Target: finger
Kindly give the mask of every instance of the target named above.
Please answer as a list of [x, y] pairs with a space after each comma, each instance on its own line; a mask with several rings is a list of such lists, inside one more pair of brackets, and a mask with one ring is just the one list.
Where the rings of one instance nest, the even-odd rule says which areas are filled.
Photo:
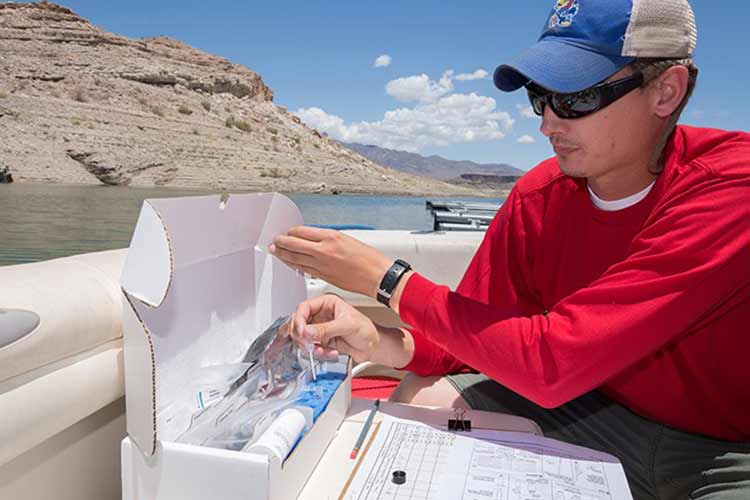
[[309, 241], [305, 239], [286, 235], [279, 235], [274, 238], [273, 243], [269, 249], [272, 253], [280, 248], [286, 250], [310, 255], [314, 253], [318, 242]]
[[294, 314], [289, 326], [289, 334], [295, 342], [304, 347], [305, 344], [312, 341], [309, 335], [304, 335], [305, 327], [309, 324], [314, 324], [329, 321], [333, 318], [331, 308], [325, 306], [316, 313], [310, 310], [309, 300], [300, 304]]
[[330, 361], [334, 361], [338, 360], [339, 352], [338, 350], [319, 346], [317, 346], [313, 352], [314, 357], [319, 360]]
[[305, 311], [305, 314], [309, 314], [309, 305], [307, 304], [308, 300], [299, 305], [293, 316], [294, 323], [293, 324], [293, 330], [292, 335], [296, 338], [301, 338], [308, 316], [306, 315], [302, 317], [301, 308]]
[[343, 300], [339, 297], [332, 294], [325, 294], [305, 301], [299, 304], [294, 314], [295, 318], [295, 329], [298, 336], [302, 337], [306, 326], [316, 320], [316, 318], [332, 318], [336, 307], [337, 302]]
[[298, 268], [304, 266], [309, 268], [313, 268], [316, 260], [309, 255], [292, 251], [276, 246], [272, 251], [270, 246], [269, 249], [273, 255], [292, 267]]
[[282, 326], [279, 330], [280, 336], [284, 338], [292, 335], [294, 327], [295, 322], [294, 313], [293, 313]]
[[299, 345], [299, 346], [304, 347], [305, 341], [301, 333], [304, 328], [305, 322], [299, 319], [299, 315], [295, 313], [291, 321], [289, 329], [289, 335], [293, 341]]
[[322, 344], [327, 345], [334, 339], [352, 333], [350, 322], [339, 319], [334, 319], [331, 321], [309, 324], [305, 327], [303, 333], [303, 337], [311, 341]]
[[321, 306], [318, 303], [320, 299], [317, 298], [309, 300], [303, 302], [298, 305], [294, 313], [294, 326], [292, 336], [298, 343], [303, 341], [303, 336], [304, 330], [308, 322], [313, 318], [315, 310], [319, 310]]
[[297, 226], [290, 228], [286, 235], [306, 240], [312, 242], [318, 242], [332, 237], [338, 234], [338, 231], [330, 229], [319, 228], [308, 226]]

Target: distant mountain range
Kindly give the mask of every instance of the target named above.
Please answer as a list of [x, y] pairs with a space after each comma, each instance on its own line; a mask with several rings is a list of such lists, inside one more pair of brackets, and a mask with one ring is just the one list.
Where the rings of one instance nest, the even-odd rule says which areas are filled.
[[501, 176], [505, 177], [510, 176], [520, 177], [526, 172], [507, 164], [482, 164], [469, 161], [454, 161], [435, 155], [425, 157], [418, 154], [356, 143], [341, 143], [341, 144], [375, 163], [395, 169], [405, 173], [442, 180], [454, 180], [464, 174], [477, 174]]

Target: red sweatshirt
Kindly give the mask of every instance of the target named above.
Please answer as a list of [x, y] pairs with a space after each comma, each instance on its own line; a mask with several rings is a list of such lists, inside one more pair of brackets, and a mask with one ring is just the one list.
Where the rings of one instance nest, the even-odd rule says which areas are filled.
[[750, 134], [679, 126], [667, 147], [665, 168], [644, 200], [616, 212], [601, 211], [593, 205], [584, 180], [562, 175], [555, 159], [546, 160], [520, 179], [496, 216], [455, 293], [416, 274], [408, 281], [400, 300], [400, 317], [414, 329], [415, 353], [407, 369], [422, 375], [446, 374], [470, 367], [544, 407], [557, 407], [595, 388], [642, 416], [679, 429], [733, 441], [750, 441]]

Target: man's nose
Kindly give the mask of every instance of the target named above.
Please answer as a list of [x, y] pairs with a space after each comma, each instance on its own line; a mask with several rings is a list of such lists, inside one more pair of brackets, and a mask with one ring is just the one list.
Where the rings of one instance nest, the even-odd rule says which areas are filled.
[[542, 134], [547, 137], [563, 132], [565, 125], [565, 120], [556, 115], [549, 105], [545, 106], [545, 107], [540, 128]]

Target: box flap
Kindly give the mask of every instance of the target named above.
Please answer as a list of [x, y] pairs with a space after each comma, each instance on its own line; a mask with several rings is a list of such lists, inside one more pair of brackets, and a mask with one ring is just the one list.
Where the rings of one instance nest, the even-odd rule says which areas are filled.
[[172, 251], [163, 221], [157, 211], [150, 204], [148, 199], [143, 204], [133, 235], [126, 258], [121, 279], [121, 286], [135, 298], [148, 305], [155, 307], [161, 304], [166, 294], [173, 272], [171, 259]]
[[213, 365], [239, 362], [252, 341], [279, 316], [290, 314], [306, 296], [304, 277], [273, 257], [266, 249], [275, 236], [303, 223], [301, 214], [292, 201], [279, 194], [231, 195], [227, 200], [214, 196], [147, 200], [143, 206], [124, 268], [121, 282], [129, 304], [138, 320], [126, 323], [124, 335], [145, 336], [148, 348], [139, 349], [134, 357], [126, 355], [126, 368], [136, 372], [127, 377], [126, 393], [129, 398], [152, 394], [153, 404], [131, 406], [150, 409], [155, 415], [139, 415], [133, 422], [153, 422], [148, 429], [145, 424], [131, 427], [129, 415], [128, 431], [145, 453], [153, 453], [156, 440], [172, 441], [186, 430], [194, 409], [193, 376], [200, 368]]

